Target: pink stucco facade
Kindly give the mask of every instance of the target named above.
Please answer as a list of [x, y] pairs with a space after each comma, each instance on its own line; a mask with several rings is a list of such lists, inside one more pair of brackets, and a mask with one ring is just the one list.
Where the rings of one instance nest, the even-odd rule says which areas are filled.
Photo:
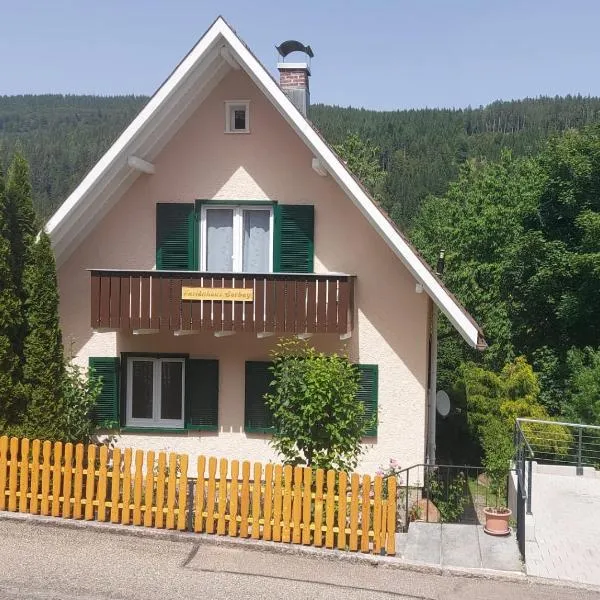
[[[258, 460], [277, 460], [265, 435], [244, 433], [244, 361], [266, 359], [277, 338], [260, 339], [246, 332], [219, 339], [208, 333], [178, 337], [166, 332], [150, 335], [92, 331], [90, 324], [90, 277], [87, 268], [128, 269], [151, 269], [155, 267], [156, 202], [192, 202], [196, 199], [245, 201], [272, 200], [282, 203], [315, 205], [315, 271], [356, 274], [355, 299], [355, 327], [351, 338], [342, 342], [337, 335], [315, 335], [311, 341], [320, 349], [331, 352], [346, 347], [355, 362], [379, 365], [379, 411], [377, 439], [370, 440], [359, 470], [371, 472], [394, 456], [404, 467], [424, 461], [428, 364], [428, 319], [430, 304], [427, 294], [415, 292], [415, 279], [330, 176], [320, 177], [311, 167], [312, 153], [243, 71], [232, 71], [223, 79], [155, 159], [155, 175], [141, 175], [59, 269], [61, 315], [65, 345], [77, 364], [86, 365], [89, 356], [117, 356], [122, 352], [182, 352], [194, 357], [219, 359], [219, 431], [120, 435], [119, 444], [140, 448], [153, 448]], [[250, 101], [250, 134], [224, 134], [224, 101], [241, 99]]]

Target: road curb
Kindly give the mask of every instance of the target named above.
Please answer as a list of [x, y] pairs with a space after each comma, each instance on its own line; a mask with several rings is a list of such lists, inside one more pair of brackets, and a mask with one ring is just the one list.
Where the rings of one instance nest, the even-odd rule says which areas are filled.
[[567, 587], [600, 592], [600, 587], [572, 582], [548, 579], [530, 576], [523, 572], [501, 571], [486, 569], [473, 569], [431, 564], [406, 560], [400, 557], [378, 556], [287, 544], [259, 540], [232, 538], [189, 532], [156, 529], [93, 521], [78, 521], [55, 517], [0, 511], [0, 521], [17, 521], [50, 527], [62, 527], [72, 529], [83, 529], [131, 537], [166, 540], [176, 542], [182, 542], [198, 545], [212, 545], [216, 546], [307, 557], [358, 564], [366, 564], [376, 567], [410, 571], [443, 576], [474, 578], [559, 587]]

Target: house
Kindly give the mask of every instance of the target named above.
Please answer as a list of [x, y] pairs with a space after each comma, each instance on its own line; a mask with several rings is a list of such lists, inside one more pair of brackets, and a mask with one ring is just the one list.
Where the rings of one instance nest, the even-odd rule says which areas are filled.
[[103, 391], [95, 418], [118, 425], [117, 443], [127, 446], [259, 460], [277, 460], [269, 444], [270, 419], [262, 398], [267, 386], [269, 353], [281, 335], [308, 337], [319, 350], [333, 352], [345, 347], [361, 372], [361, 396], [369, 412], [377, 414], [377, 424], [365, 439], [368, 449], [359, 468], [370, 472], [394, 456], [405, 466], [425, 461], [430, 379], [430, 331], [435, 306], [444, 313], [473, 348], [485, 346], [479, 327], [445, 288], [304, 116], [309, 97], [309, 64], [281, 62], [279, 85], [223, 19], [219, 17], [46, 225], [57, 258], [63, 336], [76, 364], [93, 366], [103, 377]]

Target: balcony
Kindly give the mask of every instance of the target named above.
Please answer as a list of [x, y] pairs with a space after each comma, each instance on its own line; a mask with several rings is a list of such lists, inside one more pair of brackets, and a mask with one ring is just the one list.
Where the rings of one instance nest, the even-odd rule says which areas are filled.
[[349, 337], [353, 329], [354, 295], [354, 276], [343, 274], [268, 274], [114, 270], [91, 270], [91, 326], [96, 330], [132, 331], [138, 333], [155, 333], [161, 331], [171, 331], [178, 335], [204, 331], [213, 332], [217, 335], [242, 332], [250, 332], [258, 335], [279, 334], [307, 334], [320, 333], [337, 334], [343, 338]]

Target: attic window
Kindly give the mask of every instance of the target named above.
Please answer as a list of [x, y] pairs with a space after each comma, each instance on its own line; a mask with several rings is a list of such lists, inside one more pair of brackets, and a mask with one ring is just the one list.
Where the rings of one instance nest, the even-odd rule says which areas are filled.
[[225, 128], [225, 133], [249, 133], [249, 101], [227, 101], [225, 104], [225, 115], [226, 119]]

